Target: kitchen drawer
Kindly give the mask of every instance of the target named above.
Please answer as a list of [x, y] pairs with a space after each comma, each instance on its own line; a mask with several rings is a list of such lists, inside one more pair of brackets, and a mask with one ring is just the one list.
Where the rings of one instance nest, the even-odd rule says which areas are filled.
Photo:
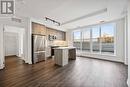
[[33, 62], [36, 63], [41, 61], [46, 60], [45, 53], [46, 52], [42, 52], [40, 53], [35, 53], [34, 55]]

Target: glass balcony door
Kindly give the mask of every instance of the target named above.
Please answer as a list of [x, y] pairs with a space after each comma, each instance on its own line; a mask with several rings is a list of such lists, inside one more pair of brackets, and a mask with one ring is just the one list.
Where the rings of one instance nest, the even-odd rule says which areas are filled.
[[111, 24], [105, 24], [101, 26], [101, 38], [100, 36], [101, 40], [101, 53], [104, 54], [114, 54], [114, 47], [115, 49], [114, 44], [114, 35], [115, 37], [114, 32], [115, 28], [114, 30], [115, 26], [112, 22]]
[[73, 34], [73, 46], [76, 47], [76, 53], [79, 54], [80, 54], [82, 45], [81, 46], [82, 40], [81, 35], [82, 37], [81, 32], [82, 31], [74, 31]]
[[92, 28], [92, 44], [91, 42], [92, 46], [92, 52], [95, 53], [99, 53], [100, 51], [100, 27], [99, 26], [95, 26], [93, 27]]
[[82, 53], [90, 52], [91, 50], [91, 35], [90, 37], [91, 33], [90, 34], [91, 29], [89, 28], [87, 28], [83, 30], [82, 33]]

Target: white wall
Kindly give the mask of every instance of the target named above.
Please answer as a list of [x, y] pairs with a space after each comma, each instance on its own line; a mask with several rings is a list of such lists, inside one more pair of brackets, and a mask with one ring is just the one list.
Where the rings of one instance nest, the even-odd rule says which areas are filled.
[[5, 32], [4, 35], [4, 44], [5, 52], [5, 56], [7, 56], [18, 55], [19, 53], [17, 52], [19, 52], [18, 48], [19, 50], [18, 43], [18, 34], [17, 33]]
[[3, 42], [3, 25], [0, 24], [0, 69], [3, 69], [4, 67], [4, 61], [3, 63], [4, 59], [4, 53], [3, 49], [4, 51]]
[[116, 28], [117, 28], [116, 31], [116, 57], [115, 58], [121, 62], [123, 62], [124, 64], [125, 60], [125, 52], [124, 54], [125, 50], [125, 34], [124, 36], [125, 32], [125, 19], [122, 19], [116, 22], [117, 23]]
[[129, 87], [130, 87], [130, 0], [129, 0], [128, 7], [128, 83]]
[[68, 44], [68, 46], [73, 46], [73, 37], [72, 33], [73, 35], [73, 30], [68, 30], [66, 33], [66, 40]]
[[[124, 23], [125, 20], [124, 19], [120, 19], [120, 20], [113, 21], [116, 22], [116, 28], [117, 26], [116, 33], [116, 56], [114, 55], [110, 56], [112, 55], [107, 55], [93, 54], [89, 53], [81, 54], [79, 55], [86, 56], [97, 58], [109, 60], [113, 61], [124, 62], [125, 60], [125, 58], [124, 49], [125, 51], [124, 46], [124, 38], [125, 34], [124, 36], [125, 22]], [[71, 46], [72, 46], [73, 42], [72, 44], [73, 41], [72, 30], [68, 30], [67, 32], [68, 36], [67, 34], [68, 38], [67, 36], [68, 41], [68, 45]]]

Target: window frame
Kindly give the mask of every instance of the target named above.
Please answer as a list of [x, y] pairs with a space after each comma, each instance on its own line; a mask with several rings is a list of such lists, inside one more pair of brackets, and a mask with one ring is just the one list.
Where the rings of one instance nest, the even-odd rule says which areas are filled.
[[[116, 45], [117, 43], [116, 42], [116, 38], [117, 24], [114, 22], [108, 22], [110, 23], [105, 23], [96, 25], [88, 26], [90, 27], [85, 27], [82, 29], [83, 28], [71, 31], [73, 32], [73, 42], [74, 44], [74, 32], [80, 32], [80, 50], [82, 53], [82, 43], [84, 39], [83, 38], [83, 31], [87, 30], [88, 28], [90, 32], [90, 51], [87, 52], [86, 50], [86, 53], [96, 54], [105, 55], [112, 56], [116, 56], [117, 54]], [[106, 52], [106, 54], [102, 52], [102, 42], [100, 39], [99, 44], [99, 52], [95, 53], [94, 51], [93, 53], [93, 43], [92, 38], [93, 40], [92, 36], [92, 33], [93, 27], [97, 26], [98, 28], [99, 26], [99, 35], [101, 39], [101, 34], [102, 30], [101, 32], [101, 26], [106, 24], [114, 24], [114, 53], [112, 54], [107, 54]], [[74, 46], [75, 45], [73, 45], [73, 46]]]
[[[90, 39], [90, 51], [85, 51], [88, 53], [90, 53], [92, 49], [91, 48], [91, 39], [92, 41], [91, 36], [91, 28], [89, 27], [87, 27], [81, 30], [82, 37], [80, 38], [82, 39], [81, 42], [82, 40], [81, 44], [83, 44], [84, 39], [84, 35], [83, 37], [84, 33], [82, 32], [89, 31], [90, 37], [89, 41]], [[83, 52], [83, 48], [82, 50], [83, 46], [82, 45], [81, 49]], [[87, 29], [88, 29], [88, 30], [87, 31]]]
[[101, 34], [102, 30], [101, 32], [101, 26], [107, 24], [114, 24], [114, 28], [113, 26], [114, 30], [114, 53], [112, 54], [106, 54], [102, 52], [102, 41], [100, 39], [100, 43], [101, 47], [100, 45], [101, 49], [100, 47], [100, 53], [101, 55], [105, 55], [116, 56], [117, 53], [115, 52], [117, 51], [116, 48], [116, 36], [117, 24], [114, 22], [110, 23], [105, 23], [100, 25], [100, 36], [101, 38]]
[[98, 52], [94, 52], [93, 49], [93, 38], [94, 40], [93, 35], [93, 29], [94, 27], [98, 27], [99, 29], [99, 37], [101, 37], [101, 30], [100, 25], [95, 25], [97, 26], [92, 26], [91, 29], [91, 41], [92, 47], [91, 51], [92, 49], [92, 54], [101, 54], [101, 40], [99, 40], [99, 51]]
[[74, 30], [73, 33], [73, 47], [74, 45], [74, 32], [80, 32], [80, 50], [82, 50], [82, 43], [81, 45], [82, 41], [82, 34], [81, 30]]

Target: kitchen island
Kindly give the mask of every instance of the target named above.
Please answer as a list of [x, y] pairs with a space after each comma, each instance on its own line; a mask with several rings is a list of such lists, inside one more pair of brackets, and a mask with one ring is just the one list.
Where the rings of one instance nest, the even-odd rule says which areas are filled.
[[54, 48], [54, 56], [55, 64], [60, 65], [58, 66], [63, 66], [68, 64], [69, 59], [71, 59], [75, 60], [76, 58], [76, 48], [74, 47], [57, 47], [59, 48]]

